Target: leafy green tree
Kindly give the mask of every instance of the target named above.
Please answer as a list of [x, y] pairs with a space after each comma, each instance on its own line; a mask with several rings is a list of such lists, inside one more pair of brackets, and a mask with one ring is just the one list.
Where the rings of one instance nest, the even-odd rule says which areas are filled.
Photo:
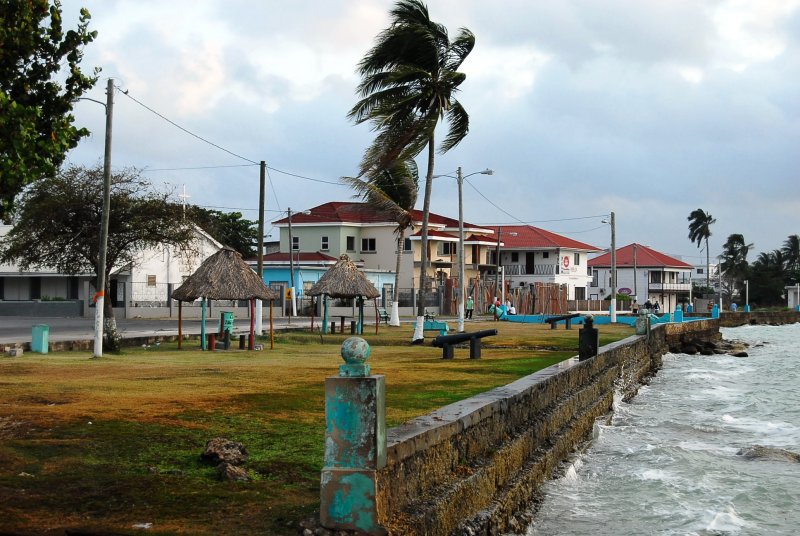
[[689, 217], [686, 219], [690, 221], [689, 228], [689, 238], [692, 242], [696, 243], [698, 248], [701, 246], [703, 241], [705, 241], [705, 247], [707, 255], [706, 278], [706, 287], [710, 288], [710, 253], [708, 245], [708, 240], [711, 235], [710, 226], [717, 221], [711, 215], [698, 208], [690, 213]]
[[[469, 116], [455, 96], [467, 75], [458, 70], [475, 45], [475, 36], [463, 27], [452, 41], [443, 25], [431, 21], [426, 5], [419, 0], [400, 0], [390, 12], [391, 24], [378, 35], [375, 44], [357, 66], [362, 80], [357, 88], [361, 98], [347, 115], [358, 124], [369, 121], [378, 135], [366, 152], [361, 165], [362, 176], [369, 169], [390, 169], [395, 161], [414, 157], [427, 147], [428, 155], [423, 206], [420, 283], [420, 299], [424, 296], [427, 281], [429, 212], [436, 150], [435, 131], [441, 120], [447, 121], [448, 130], [438, 152], [443, 153], [455, 147], [469, 132]], [[423, 340], [424, 299], [418, 301], [417, 324], [414, 334], [414, 341]]]
[[63, 31], [60, 1], [36, 0], [5, 0], [0, 3], [0, 220], [9, 220], [16, 196], [21, 192], [25, 185], [44, 176], [54, 175], [64, 160], [67, 152], [76, 146], [81, 138], [89, 134], [88, 129], [75, 127], [72, 112], [73, 102], [95, 85], [99, 69], [94, 69], [91, 76], [85, 76], [80, 67], [84, 47], [94, 40], [97, 32], [88, 30], [90, 15], [86, 9], [81, 9], [77, 30]]
[[194, 222], [207, 232], [219, 242], [238, 251], [245, 258], [251, 258], [257, 255], [258, 235], [257, 222], [245, 219], [240, 211], [227, 213], [195, 206], [187, 207], [187, 218]]
[[[97, 276], [99, 268], [99, 242], [103, 197], [103, 171], [101, 166], [89, 168], [74, 165], [54, 176], [41, 179], [30, 185], [21, 197], [14, 225], [0, 246], [0, 261], [18, 263], [22, 268], [39, 267], [53, 268], [64, 274], [74, 274], [92, 272]], [[156, 192], [133, 168], [111, 174], [111, 206], [105, 272], [106, 294], [110, 294], [110, 270], [136, 261], [139, 253], [148, 248], [170, 245], [188, 249], [194, 236], [191, 224], [183, 220], [180, 206], [169, 202], [170, 192]], [[113, 349], [115, 341], [110, 337], [116, 330], [111, 300], [105, 300], [106, 340], [109, 349]]]
[[416, 203], [419, 187], [419, 174], [416, 162], [410, 159], [396, 161], [390, 169], [367, 170], [366, 180], [358, 177], [346, 177], [342, 179], [356, 190], [356, 197], [360, 197], [372, 206], [392, 219], [397, 223], [396, 232], [398, 236], [397, 241], [397, 253], [395, 279], [392, 300], [392, 308], [390, 320], [391, 325], [400, 326], [399, 320], [398, 297], [405, 231], [413, 225], [413, 210]]

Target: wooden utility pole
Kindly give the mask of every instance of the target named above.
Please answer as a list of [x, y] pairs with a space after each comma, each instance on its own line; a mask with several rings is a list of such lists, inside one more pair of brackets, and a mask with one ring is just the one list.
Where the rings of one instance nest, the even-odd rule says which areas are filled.
[[93, 357], [98, 358], [103, 356], [103, 334], [106, 278], [106, 267], [109, 221], [110, 203], [111, 169], [112, 126], [113, 122], [113, 94], [114, 88], [113, 79], [109, 79], [107, 83], [106, 119], [105, 132], [104, 160], [103, 177], [104, 181], [103, 198], [103, 205], [101, 219], [101, 227], [98, 266], [98, 275], [95, 306], [95, 332]]

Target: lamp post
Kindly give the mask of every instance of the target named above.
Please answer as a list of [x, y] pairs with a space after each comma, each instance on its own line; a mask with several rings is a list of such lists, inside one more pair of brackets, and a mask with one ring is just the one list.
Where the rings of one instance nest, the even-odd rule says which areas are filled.
[[478, 174], [489, 175], [493, 175], [494, 171], [488, 168], [482, 171], [474, 172], [464, 176], [461, 167], [458, 166], [455, 178], [449, 175], [434, 175], [433, 178], [442, 177], [449, 177], [457, 179], [458, 189], [459, 211], [459, 254], [458, 258], [459, 266], [459, 284], [461, 288], [458, 301], [458, 332], [464, 332], [464, 310], [466, 287], [465, 279], [464, 230], [463, 205], [463, 182], [465, 178]]
[[106, 112], [103, 181], [103, 204], [101, 218], [97, 282], [95, 300], [95, 312], [94, 335], [93, 358], [103, 357], [103, 331], [106, 276], [105, 278], [110, 208], [111, 160], [113, 109], [113, 79], [110, 78], [107, 82], [106, 94], [107, 98], [106, 103], [87, 97], [80, 97], [75, 100], [87, 100], [103, 105]]

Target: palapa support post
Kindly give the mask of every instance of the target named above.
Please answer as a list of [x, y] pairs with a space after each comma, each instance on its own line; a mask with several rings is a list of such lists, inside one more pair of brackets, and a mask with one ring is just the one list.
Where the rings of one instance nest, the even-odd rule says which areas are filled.
[[206, 331], [205, 327], [206, 315], [206, 299], [207, 298], [203, 297], [201, 303], [201, 350], [206, 351]]
[[248, 350], [254, 350], [255, 340], [255, 331], [254, 326], [255, 328], [254, 315], [254, 299], [250, 298], [249, 302], [250, 308], [250, 333], [248, 346]]
[[182, 341], [183, 337], [182, 332], [182, 304], [183, 302], [179, 300], [178, 303], [179, 304], [178, 309], [178, 350], [182, 349]]
[[323, 310], [322, 333], [327, 335], [329, 332], [328, 326], [329, 322], [329, 318], [328, 305], [327, 295], [322, 295], [323, 303]]
[[385, 378], [381, 375], [370, 375], [370, 366], [365, 363], [371, 352], [368, 342], [358, 337], [349, 337], [342, 345], [341, 354], [345, 362], [340, 368], [339, 375], [325, 378], [326, 422], [324, 464], [321, 474], [320, 503], [320, 521], [323, 526], [335, 530], [352, 530], [375, 535], [387, 533], [378, 523], [376, 479], [378, 470], [386, 466], [385, 388]]

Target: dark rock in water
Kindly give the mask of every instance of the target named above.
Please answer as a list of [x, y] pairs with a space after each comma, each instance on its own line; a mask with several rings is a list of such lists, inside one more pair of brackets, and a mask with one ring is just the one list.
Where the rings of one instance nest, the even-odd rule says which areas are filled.
[[700, 350], [700, 354], [709, 356], [710, 355], [714, 355], [714, 350], [709, 348], [704, 348]]
[[681, 353], [682, 353], [681, 348], [678, 346], [677, 346], [674, 345], [669, 347], [669, 352], [674, 354]]
[[217, 466], [217, 470], [221, 480], [230, 481], [249, 481], [250, 479], [246, 469], [227, 463], [222, 463]]
[[698, 353], [698, 351], [697, 347], [691, 344], [685, 344], [685, 345], [681, 347], [681, 353], [692, 355], [694, 355]]
[[740, 449], [737, 454], [745, 457], [746, 459], [753, 460], [761, 459], [777, 461], [785, 461], [797, 463], [800, 463], [800, 454], [795, 453], [784, 449], [779, 448], [767, 447], [759, 445], [755, 445], [753, 446]]
[[733, 354], [731, 354], [735, 357], [748, 357], [749, 355], [748, 353], [744, 351], [740, 351]]
[[234, 465], [239, 465], [247, 460], [249, 455], [246, 449], [242, 443], [218, 437], [212, 439], [207, 442], [205, 450], [201, 456], [203, 460], [214, 464], [227, 463]]

